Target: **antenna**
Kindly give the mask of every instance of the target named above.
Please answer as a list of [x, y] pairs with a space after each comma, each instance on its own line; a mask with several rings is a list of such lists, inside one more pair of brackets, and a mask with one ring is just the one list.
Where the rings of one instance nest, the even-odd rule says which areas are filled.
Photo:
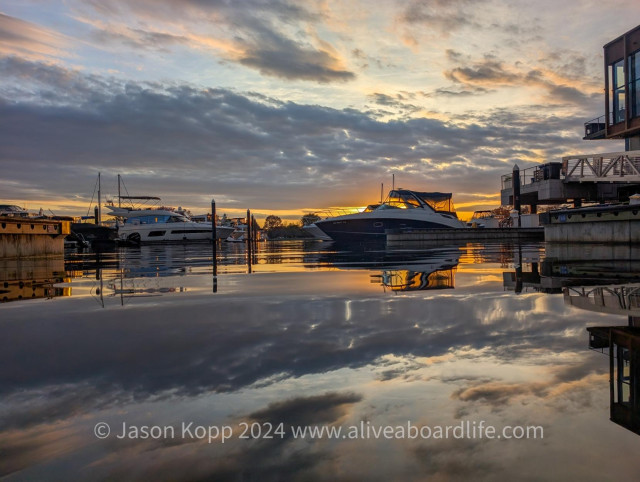
[[392, 190], [395, 190], [395, 174], [392, 174]]

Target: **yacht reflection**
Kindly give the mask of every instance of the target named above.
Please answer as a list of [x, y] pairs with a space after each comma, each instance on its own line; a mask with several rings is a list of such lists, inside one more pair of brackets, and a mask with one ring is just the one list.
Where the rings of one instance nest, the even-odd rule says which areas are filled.
[[40, 259], [6, 259], [0, 260], [0, 302], [10, 302], [31, 299], [51, 298], [71, 295], [71, 288], [54, 286], [55, 284], [69, 282], [63, 258], [42, 258]]
[[457, 247], [446, 250], [436, 250], [411, 252], [377, 251], [370, 252], [356, 251], [343, 251], [324, 253], [320, 255], [319, 263], [325, 266], [345, 270], [359, 269], [364, 270], [374, 270], [380, 272], [370, 275], [371, 283], [379, 283], [385, 290], [389, 288], [392, 292], [443, 289], [453, 289], [455, 285], [455, 272], [461, 253]]
[[432, 271], [420, 271], [402, 269], [392, 270], [384, 270], [379, 274], [371, 274], [372, 283], [378, 282], [386, 289], [393, 291], [417, 291], [424, 290], [453, 289], [455, 286], [455, 266], [448, 269], [440, 269]]

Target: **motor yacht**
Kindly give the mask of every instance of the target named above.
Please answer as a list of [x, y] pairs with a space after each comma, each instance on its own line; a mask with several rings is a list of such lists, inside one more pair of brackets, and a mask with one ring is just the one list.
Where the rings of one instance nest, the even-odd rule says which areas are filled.
[[403, 189], [395, 189], [390, 192], [387, 198], [382, 204], [370, 206], [362, 212], [334, 217], [318, 221], [314, 224], [336, 242], [355, 242], [383, 240], [388, 230], [400, 231], [452, 228], [466, 228], [465, 224], [457, 218], [453, 205], [451, 193], [427, 192], [420, 192]]
[[[124, 211], [119, 208], [112, 210], [112, 215], [122, 218], [124, 222], [118, 226], [118, 234], [120, 241], [132, 244], [140, 244], [166, 242], [207, 241], [212, 239], [212, 222], [196, 222], [190, 219], [184, 211], [164, 207], [155, 209], [128, 210]], [[225, 239], [233, 232], [234, 228], [229, 226], [222, 226], [216, 225], [216, 239]]]

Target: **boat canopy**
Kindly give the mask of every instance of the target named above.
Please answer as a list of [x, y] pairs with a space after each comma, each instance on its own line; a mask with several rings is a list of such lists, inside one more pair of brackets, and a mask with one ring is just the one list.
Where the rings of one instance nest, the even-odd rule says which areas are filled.
[[417, 196], [436, 211], [441, 212], [454, 213], [455, 211], [452, 198], [452, 193], [432, 192], [414, 192]]
[[118, 196], [119, 199], [136, 200], [156, 200], [160, 202], [161, 198], [153, 196]]
[[396, 204], [401, 203], [405, 205], [419, 207], [418, 199], [423, 203], [429, 205], [434, 211], [454, 214], [455, 210], [452, 198], [452, 193], [432, 192], [421, 192], [399, 189], [390, 192], [388, 200], [391, 204]]

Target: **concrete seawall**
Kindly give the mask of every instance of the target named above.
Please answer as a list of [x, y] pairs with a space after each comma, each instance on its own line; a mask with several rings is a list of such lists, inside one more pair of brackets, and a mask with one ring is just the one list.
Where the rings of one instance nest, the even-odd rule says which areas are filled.
[[549, 242], [562, 243], [640, 243], [640, 205], [624, 205], [622, 206], [608, 206], [574, 209], [549, 212], [543, 220], [544, 224], [545, 240]]
[[42, 220], [2, 217], [0, 221], [0, 258], [17, 258], [38, 256], [59, 255], [64, 253], [64, 237], [70, 233], [70, 225], [69, 221]]

